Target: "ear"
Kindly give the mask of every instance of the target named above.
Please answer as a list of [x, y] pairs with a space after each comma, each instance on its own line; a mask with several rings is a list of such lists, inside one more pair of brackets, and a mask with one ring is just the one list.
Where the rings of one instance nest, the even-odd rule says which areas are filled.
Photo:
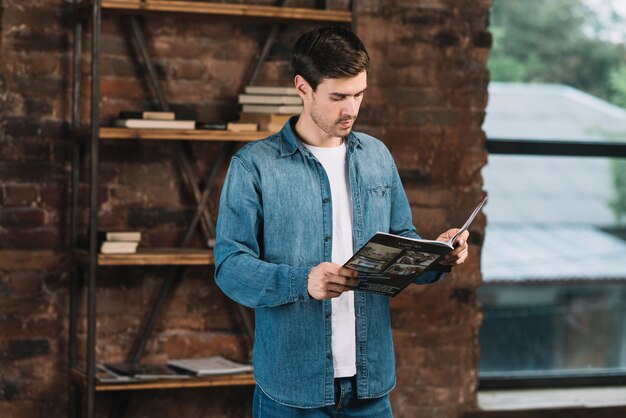
[[309, 83], [300, 75], [296, 75], [294, 79], [294, 84], [296, 89], [299, 96], [304, 100], [311, 95], [312, 89]]

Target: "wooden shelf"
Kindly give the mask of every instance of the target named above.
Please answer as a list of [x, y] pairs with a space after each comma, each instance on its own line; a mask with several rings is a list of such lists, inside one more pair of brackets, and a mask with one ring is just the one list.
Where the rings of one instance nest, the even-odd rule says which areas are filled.
[[[131, 266], [164, 265], [214, 265], [213, 251], [209, 250], [166, 248], [146, 248], [144, 249], [140, 248], [137, 253], [129, 254], [98, 254], [98, 266]], [[79, 249], [75, 251], [77, 259], [83, 263], [87, 263], [89, 255], [87, 251]]]
[[[223, 141], [246, 142], [262, 139], [275, 133], [266, 131], [244, 132], [236, 132], [220, 130], [195, 130], [153, 129], [137, 129], [106, 127], [100, 127], [100, 138], [104, 140], [111, 139], [155, 140], [179, 140], [202, 141]], [[83, 129], [80, 134], [88, 134], [87, 130]]]
[[287, 7], [267, 6], [243, 4], [232, 4], [167, 0], [102, 0], [102, 9], [132, 14], [141, 14], [151, 12], [171, 12], [193, 14], [247, 17], [286, 20], [313, 21], [345, 23], [351, 22], [352, 18], [350, 11]]
[[[213, 376], [193, 377], [181, 379], [169, 379], [153, 380], [137, 379], [128, 381], [126, 380], [118, 382], [100, 382], [96, 381], [95, 390], [99, 392], [110, 391], [142, 390], [155, 389], [173, 389], [201, 387], [215, 387], [255, 385], [254, 375], [251, 373], [240, 374]], [[73, 367], [69, 372], [70, 377], [73, 381], [85, 386], [87, 381], [86, 374], [82, 371]]]

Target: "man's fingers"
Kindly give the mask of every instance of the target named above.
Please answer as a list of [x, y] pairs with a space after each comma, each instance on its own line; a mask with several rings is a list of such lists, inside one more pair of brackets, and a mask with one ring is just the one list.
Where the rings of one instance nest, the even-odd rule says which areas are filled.
[[347, 277], [339, 275], [332, 275], [330, 276], [329, 277], [329, 283], [332, 283], [341, 285], [349, 287], [353, 287], [357, 286], [358, 282], [358, 279], [351, 277]]
[[353, 277], [357, 277], [358, 273], [357, 271], [352, 269], [346, 268], [336, 264], [329, 264], [328, 268], [326, 271], [327, 274], [330, 274], [338, 276]]
[[332, 293], [338, 293], [338, 295], [344, 292], [352, 290], [352, 287], [342, 285], [333, 283], [329, 283], [327, 286], [327, 292]]
[[452, 255], [452, 252], [443, 257], [439, 262], [439, 264], [450, 266], [458, 265], [463, 263], [467, 259], [468, 255], [468, 249], [464, 248], [463, 250], [459, 251], [456, 255]]
[[458, 236], [453, 244], [455, 246], [457, 246], [461, 244], [461, 242], [464, 243], [466, 243], [469, 237], [469, 231], [466, 230]]
[[446, 255], [446, 257], [450, 258], [455, 256], [463, 251], [465, 251], [467, 248], [466, 242], [462, 240], [463, 241], [459, 241], [457, 245], [451, 252]]

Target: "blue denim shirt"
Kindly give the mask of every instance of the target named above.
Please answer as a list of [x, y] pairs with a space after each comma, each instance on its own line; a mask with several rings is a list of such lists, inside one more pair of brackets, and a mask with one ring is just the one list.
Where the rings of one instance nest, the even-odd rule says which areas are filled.
[[[260, 141], [250, 143], [240, 149], [232, 159], [222, 192], [219, 209], [215, 250], [215, 276], [218, 285], [227, 295], [239, 303], [255, 309], [256, 331], [253, 358], [256, 382], [268, 396], [284, 404], [305, 409], [334, 404], [334, 383], [331, 347], [331, 300], [320, 301], [311, 298], [307, 291], [308, 272], [319, 263], [331, 260], [332, 232], [331, 195], [329, 182], [322, 166], [296, 136], [292, 127], [298, 117], [294, 117], [277, 133]], [[382, 142], [368, 135], [354, 132], [346, 137], [348, 173], [353, 205], [353, 246], [359, 249], [377, 230], [417, 238], [412, 221], [411, 210], [392, 157]], [[377, 294], [355, 291], [357, 392], [358, 398], [375, 398], [387, 394], [395, 386], [395, 363], [390, 324], [389, 297]], [[442, 274], [430, 273], [420, 278], [423, 283], [435, 282]]]

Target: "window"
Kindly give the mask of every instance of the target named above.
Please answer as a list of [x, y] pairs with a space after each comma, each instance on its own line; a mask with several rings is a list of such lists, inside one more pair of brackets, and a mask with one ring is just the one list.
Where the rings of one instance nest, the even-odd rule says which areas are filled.
[[525, 2], [494, 0], [492, 15], [493, 49], [489, 64], [493, 80], [489, 88], [489, 102], [484, 128], [488, 136], [489, 162], [482, 172], [489, 201], [485, 209], [488, 224], [481, 262], [485, 282], [478, 293], [485, 317], [479, 337], [481, 356], [479, 372], [482, 388], [513, 386], [553, 386], [615, 382], [626, 383], [626, 108], [626, 50], [621, 42], [626, 34], [620, 3], [606, 0], [532, 0]]

